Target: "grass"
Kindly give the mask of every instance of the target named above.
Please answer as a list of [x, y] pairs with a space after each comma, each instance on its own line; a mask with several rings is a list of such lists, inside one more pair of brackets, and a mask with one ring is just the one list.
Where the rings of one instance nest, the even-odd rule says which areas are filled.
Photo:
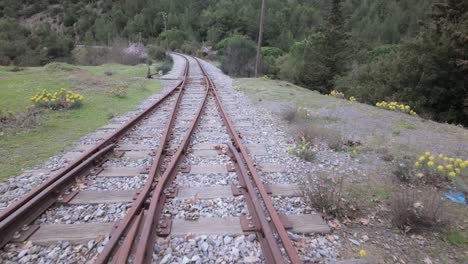
[[[76, 91], [84, 96], [84, 103], [81, 108], [73, 110], [55, 112], [46, 110], [41, 114], [39, 126], [27, 130], [9, 129], [0, 132], [0, 181], [5, 180], [10, 176], [17, 175], [23, 168], [35, 166], [58, 152], [65, 150], [76, 140], [108, 122], [108, 117], [121, 114], [132, 109], [142, 99], [160, 90], [160, 83], [155, 81], [143, 79], [146, 74], [146, 65], [128, 66], [112, 64], [99, 66], [76, 66], [65, 64], [53, 64], [42, 67], [27, 68], [19, 72], [10, 72], [8, 67], [0, 67], [0, 94], [1, 100], [0, 111], [17, 113], [26, 111], [31, 106], [30, 97], [42, 89], [57, 90], [62, 87]], [[105, 92], [120, 83], [125, 83], [128, 87], [128, 95], [125, 99], [111, 96]], [[105, 71], [113, 71], [113, 76], [105, 76]]]

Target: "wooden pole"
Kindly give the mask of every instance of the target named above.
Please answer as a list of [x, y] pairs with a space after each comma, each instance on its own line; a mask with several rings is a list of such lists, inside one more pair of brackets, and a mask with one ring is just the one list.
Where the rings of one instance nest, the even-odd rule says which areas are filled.
[[259, 26], [259, 32], [257, 44], [257, 50], [255, 66], [255, 76], [257, 79], [258, 75], [260, 62], [261, 54], [261, 48], [263, 33], [264, 11], [265, 13], [265, 0], [262, 0], [261, 10]]

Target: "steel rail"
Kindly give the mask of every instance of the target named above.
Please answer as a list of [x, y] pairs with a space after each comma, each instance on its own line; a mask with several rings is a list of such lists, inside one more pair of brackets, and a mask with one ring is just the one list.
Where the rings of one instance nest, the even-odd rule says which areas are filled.
[[[255, 186], [266, 209], [266, 212], [263, 210], [256, 212], [260, 217], [261, 227], [264, 235], [268, 242], [269, 248], [275, 258], [274, 263], [278, 263], [285, 262], [277, 258], [277, 241], [267, 226], [270, 224], [276, 231], [287, 255], [291, 263], [302, 263], [290, 239], [289, 238], [282, 222], [272, 203], [258, 174], [253, 163], [249, 157], [246, 147], [242, 144], [241, 140], [223, 106], [215, 85], [206, 72], [198, 59], [195, 58], [200, 67], [206, 76], [210, 83], [212, 93], [214, 94], [215, 100], [225, 124], [229, 134], [230, 134], [239, 156], [240, 162], [244, 162], [250, 174], [250, 178]], [[258, 197], [255, 191], [248, 190], [248, 193], [253, 201], [258, 200]], [[267, 219], [268, 224], [261, 220], [266, 213], [269, 215]]]
[[209, 81], [206, 75], [204, 76], [206, 89], [204, 96], [196, 113], [196, 115], [177, 150], [163, 174], [160, 178], [152, 194], [149, 207], [146, 213], [146, 217], [141, 230], [140, 238], [136, 247], [136, 251], [134, 255], [134, 263], [152, 263], [152, 254], [157, 228], [159, 224], [160, 217], [164, 202], [165, 196], [163, 191], [174, 178], [177, 172], [177, 167], [186, 151], [190, 138], [199, 122], [202, 113], [205, 107], [210, 90]]
[[115, 147], [115, 143], [121, 138], [133, 127], [154, 110], [180, 87], [185, 82], [182, 79], [178, 84], [164, 95], [145, 110], [130, 120], [123, 126], [89, 150], [84, 153], [76, 160], [52, 176], [42, 184], [35, 188], [25, 195], [19, 200], [0, 212], [0, 248], [2, 248], [13, 236], [19, 229], [28, 224], [50, 207], [57, 199], [61, 189], [70, 184], [72, 180], [83, 173], [83, 168], [86, 167], [89, 169], [89, 165], [97, 159], [101, 158]]
[[[143, 188], [139, 193], [136, 199], [122, 221], [118, 225], [117, 229], [113, 231], [111, 236], [103, 251], [99, 254], [95, 263], [105, 263], [109, 261], [115, 251], [119, 251], [114, 256], [111, 262], [120, 263], [126, 263], [132, 246], [137, 234], [138, 228], [142, 221], [144, 210], [143, 210], [146, 200], [153, 188], [158, 173], [162, 164], [163, 156], [166, 144], [169, 142], [176, 115], [184, 90], [189, 70], [189, 63], [187, 58], [183, 57], [186, 61], [186, 68], [185, 68], [183, 81], [180, 86], [180, 90], [172, 108], [171, 113], [167, 122], [159, 145], [156, 150], [156, 154], [151, 167], [145, 184]], [[122, 237], [128, 230], [128, 232], [122, 245], [119, 248], [119, 243]]]

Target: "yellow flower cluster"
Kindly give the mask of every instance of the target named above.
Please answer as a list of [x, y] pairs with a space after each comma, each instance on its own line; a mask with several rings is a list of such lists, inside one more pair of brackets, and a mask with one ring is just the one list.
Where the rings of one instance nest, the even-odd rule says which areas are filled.
[[298, 107], [297, 109], [297, 113], [298, 113], [300, 117], [308, 119], [311, 118], [311, 112], [306, 108]]
[[376, 106], [380, 108], [407, 113], [414, 116], [416, 115], [416, 112], [414, 110], [413, 111], [409, 105], [401, 104], [403, 103], [393, 102], [387, 102], [384, 101], [376, 103]]
[[292, 154], [297, 156], [307, 161], [311, 161], [315, 158], [315, 154], [316, 154], [314, 150], [310, 145], [310, 143], [307, 143], [304, 138], [302, 138], [300, 143], [293, 146], [287, 147], [287, 151]]
[[356, 100], [357, 99], [353, 96], [351, 96], [350, 98], [349, 96], [349, 101], [355, 102]]
[[330, 94], [329, 94], [325, 96], [330, 96], [335, 97], [340, 99], [344, 99], [345, 97], [343, 93], [335, 90], [332, 90]]
[[56, 110], [63, 108], [67, 109], [82, 106], [83, 96], [77, 93], [62, 88], [58, 91], [52, 93], [45, 89], [40, 92], [31, 98], [31, 100], [37, 108], [38, 107], [50, 108]]
[[128, 93], [128, 89], [126, 87], [122, 86], [118, 86], [118, 87], [112, 89], [106, 92], [109, 94], [116, 97], [122, 98], [127, 97]]
[[424, 154], [419, 157], [417, 162], [415, 162], [415, 166], [421, 168], [431, 170], [438, 173], [440, 175], [447, 176], [451, 178], [455, 178], [456, 176], [461, 175], [465, 176], [468, 175], [468, 160], [464, 160], [460, 158], [455, 158], [446, 156], [441, 154], [434, 156], [429, 152], [425, 152]]

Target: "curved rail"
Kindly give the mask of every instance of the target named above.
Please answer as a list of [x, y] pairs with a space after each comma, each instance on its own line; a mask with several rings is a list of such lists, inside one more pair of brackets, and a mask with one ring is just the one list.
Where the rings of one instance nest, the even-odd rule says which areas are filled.
[[[249, 198], [253, 203], [255, 213], [258, 217], [262, 236], [266, 238], [266, 242], [261, 243], [267, 262], [272, 263], [283, 263], [284, 261], [277, 241], [272, 231], [275, 230], [278, 235], [281, 242], [291, 263], [301, 263], [300, 259], [276, 211], [255, 168], [253, 163], [249, 157], [246, 147], [242, 143], [240, 138], [226, 112], [223, 106], [215, 85], [213, 81], [209, 78], [207, 73], [204, 69], [199, 60], [195, 58], [207, 79], [209, 80], [211, 88], [215, 98], [216, 103], [220, 111], [226, 127], [235, 147], [230, 146], [230, 149], [233, 153], [237, 162], [240, 166], [246, 185]], [[260, 203], [255, 189], [257, 189], [261, 199]], [[261, 203], [265, 206], [266, 212], [262, 209]]]
[[115, 143], [127, 133], [134, 126], [154, 110], [171, 95], [183, 85], [184, 85], [188, 71], [188, 61], [186, 67], [184, 74], [184, 78], [173, 88], [141, 113], [129, 121], [123, 126], [89, 150], [82, 154], [79, 158], [51, 177], [39, 186], [28, 193], [19, 200], [0, 212], [0, 249], [13, 237], [16, 232], [31, 222], [51, 206], [56, 201], [60, 194], [61, 190], [70, 185], [75, 178], [90, 170], [94, 165], [116, 146]]

